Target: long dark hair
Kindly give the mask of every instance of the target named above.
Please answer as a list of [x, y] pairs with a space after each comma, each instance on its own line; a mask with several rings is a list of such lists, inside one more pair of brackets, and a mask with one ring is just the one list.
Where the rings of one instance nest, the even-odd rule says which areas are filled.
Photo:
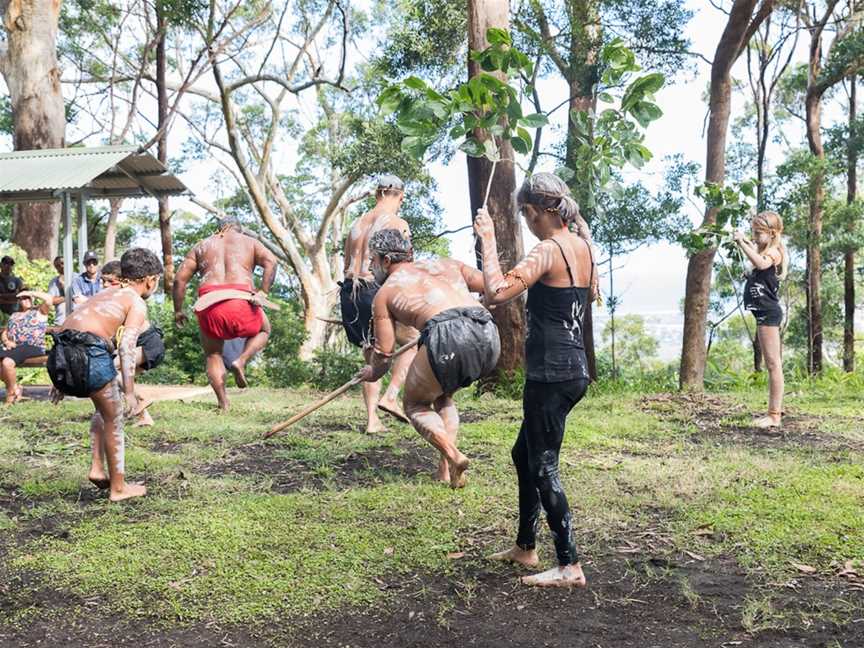
[[565, 182], [555, 174], [545, 172], [527, 176], [517, 194], [517, 203], [519, 207], [526, 205], [532, 205], [560, 216], [563, 222], [582, 238], [591, 243], [591, 233], [587, 223], [582, 216], [578, 206]]

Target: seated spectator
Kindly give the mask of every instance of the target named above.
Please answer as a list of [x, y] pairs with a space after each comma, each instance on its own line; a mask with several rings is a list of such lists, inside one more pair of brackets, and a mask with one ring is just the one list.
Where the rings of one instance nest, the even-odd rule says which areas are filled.
[[13, 258], [7, 255], [0, 258], [0, 312], [10, 315], [18, 311], [19, 307], [17, 297], [17, 293], [23, 289], [23, 280], [12, 273], [15, 262]]
[[75, 306], [84, 302], [91, 297], [99, 293], [102, 289], [102, 283], [99, 268], [98, 257], [94, 251], [87, 251], [84, 256], [83, 260], [85, 271], [75, 276], [71, 284], [72, 306], [73, 311]]
[[114, 260], [106, 263], [101, 270], [101, 274], [103, 290], [112, 287], [120, 286], [121, 280], [121, 266], [119, 260]]
[[58, 275], [51, 279], [48, 286], [48, 293], [52, 298], [51, 304], [55, 307], [55, 317], [54, 322], [56, 326], [61, 326], [65, 320], [66, 312], [66, 308], [64, 274], [64, 261], [62, 256], [56, 256], [53, 262], [54, 267]]
[[[21, 398], [23, 390], [17, 383], [16, 367], [29, 358], [45, 355], [45, 336], [52, 299], [49, 294], [41, 292], [31, 292], [24, 290], [18, 296], [20, 311], [12, 314], [5, 329], [0, 334], [3, 346], [0, 352], [0, 374], [6, 387], [6, 404], [12, 404]], [[38, 307], [34, 303], [34, 297], [44, 300]]]

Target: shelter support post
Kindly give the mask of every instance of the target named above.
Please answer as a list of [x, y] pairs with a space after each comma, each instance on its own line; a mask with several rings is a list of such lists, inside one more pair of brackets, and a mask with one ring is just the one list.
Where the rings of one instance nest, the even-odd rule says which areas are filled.
[[64, 228], [63, 255], [64, 259], [64, 285], [67, 317], [71, 313], [72, 307], [72, 301], [71, 288], [73, 273], [73, 240], [72, 236], [73, 226], [71, 199], [69, 192], [63, 192], [62, 197], [62, 205]]
[[78, 250], [79, 272], [85, 272], [83, 260], [85, 254], [88, 249], [88, 231], [86, 207], [86, 196], [83, 191], [78, 194], [77, 208], [78, 216]]

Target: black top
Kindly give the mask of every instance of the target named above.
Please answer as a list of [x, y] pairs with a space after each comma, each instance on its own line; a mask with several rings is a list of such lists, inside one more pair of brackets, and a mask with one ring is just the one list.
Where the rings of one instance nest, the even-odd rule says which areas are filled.
[[777, 265], [764, 269], [754, 269], [747, 277], [744, 289], [744, 305], [747, 310], [769, 310], [778, 308], [780, 304], [779, 293], [779, 279], [777, 275]]
[[589, 378], [583, 340], [584, 314], [594, 270], [593, 257], [589, 287], [575, 287], [570, 267], [560, 243], [552, 239], [562, 253], [571, 285], [567, 287], [552, 287], [538, 281], [528, 289], [527, 306], [527, 332], [525, 349], [526, 359], [526, 380], [550, 383], [567, 381], [582, 378]]

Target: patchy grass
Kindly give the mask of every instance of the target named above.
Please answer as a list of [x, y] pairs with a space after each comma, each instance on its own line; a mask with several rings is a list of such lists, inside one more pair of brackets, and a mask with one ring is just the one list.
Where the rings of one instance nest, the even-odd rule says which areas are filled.
[[[155, 427], [127, 430], [128, 477], [147, 481], [148, 497], [120, 506], [110, 504], [86, 484], [90, 403], [78, 400], [54, 406], [31, 401], [0, 412], [0, 532], [0, 574], [33, 574], [85, 601], [97, 597], [122, 614], [167, 623], [222, 622], [254, 625], [282, 619], [383, 605], [401, 594], [391, 584], [423, 574], [449, 579], [461, 554], [471, 561], [512, 542], [516, 524], [516, 481], [509, 454], [521, 421], [521, 402], [460, 395], [461, 448], [472, 460], [467, 490], [455, 492], [431, 479], [437, 456], [409, 426], [388, 421], [388, 433], [366, 435], [359, 396], [341, 399], [265, 444], [262, 433], [316, 396], [310, 392], [254, 390], [234, 396], [232, 413], [218, 416], [208, 399], [154, 404]], [[864, 561], [864, 457], [858, 444], [864, 413], [851, 383], [790, 392], [789, 408], [798, 418], [790, 433], [759, 437], [747, 424], [765, 403], [762, 390], [698, 398], [592, 393], [570, 415], [562, 457], [562, 473], [577, 524], [576, 541], [589, 564], [601, 560], [647, 583], [670, 581], [673, 593], [691, 613], [712, 615], [711, 591], [670, 567], [678, 555], [729, 561], [744, 568], [755, 588], [737, 608], [741, 630], [752, 633], [782, 629], [802, 616], [793, 603], [776, 604], [773, 586], [799, 574], [794, 564], [810, 565], [829, 584], [845, 561]], [[443, 628], [459, 617], [458, 606], [473, 604], [489, 566], [478, 562], [472, 573], [460, 575], [459, 601], [440, 601], [426, 615]], [[45, 610], [14, 608], [0, 606], [0, 625], [36, 617]], [[551, 542], [544, 529], [539, 547], [543, 561], [552, 562]], [[627, 555], [650, 557], [657, 565], [629, 567]], [[838, 623], [854, 612], [854, 605], [838, 615]]]

